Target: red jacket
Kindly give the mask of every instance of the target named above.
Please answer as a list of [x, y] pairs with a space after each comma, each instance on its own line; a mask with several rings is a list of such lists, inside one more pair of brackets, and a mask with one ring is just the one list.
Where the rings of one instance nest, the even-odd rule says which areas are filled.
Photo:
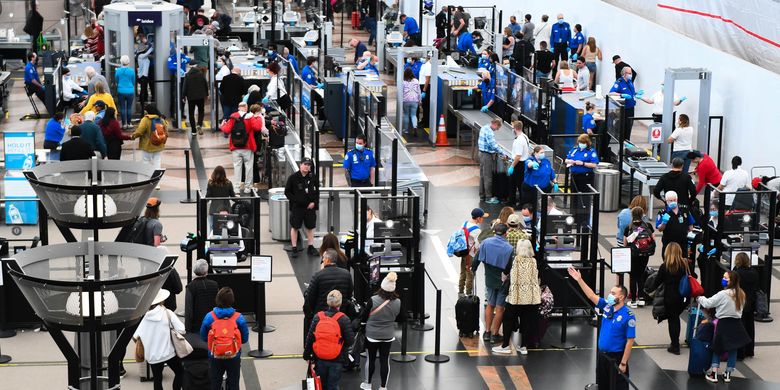
[[722, 177], [721, 173], [710, 156], [704, 153], [702, 159], [698, 164], [695, 170], [698, 177], [696, 192], [699, 193], [704, 186], [708, 184], [719, 185]]
[[[256, 146], [254, 134], [256, 131], [260, 131], [262, 128], [259, 121], [255, 120], [252, 113], [246, 113], [244, 117], [244, 124], [246, 128], [248, 140], [244, 147], [234, 147], [232, 137], [230, 139], [230, 151], [239, 150], [247, 150], [256, 151]], [[224, 133], [230, 135], [234, 123], [236, 118], [239, 118], [239, 112], [231, 113], [230, 119], [223, 123], [219, 129]]]

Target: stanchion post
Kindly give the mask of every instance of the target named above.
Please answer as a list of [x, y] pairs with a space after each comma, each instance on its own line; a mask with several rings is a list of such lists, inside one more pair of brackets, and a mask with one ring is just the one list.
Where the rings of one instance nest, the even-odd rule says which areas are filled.
[[436, 288], [436, 314], [435, 337], [435, 349], [434, 354], [430, 354], [425, 356], [425, 361], [433, 363], [444, 363], [450, 361], [450, 356], [441, 354], [440, 348], [441, 338], [441, 307], [442, 303], [441, 290]]
[[[416, 361], [416, 356], [407, 354], [407, 347], [408, 325], [408, 320], [403, 322], [402, 328], [401, 349], [401, 355], [393, 355], [391, 359], [396, 362], [402, 363], [406, 363]], [[408, 288], [404, 288], [404, 298], [408, 297]]]
[[[416, 313], [418, 318], [416, 322], [412, 324], [411, 329], [418, 331], [429, 331], [435, 328], [431, 325], [425, 322], [426, 318], [424, 305], [425, 299], [424, 295], [421, 299], [422, 303], [420, 304], [420, 308], [419, 313]], [[424, 267], [424, 263], [419, 263], [415, 265], [415, 274], [421, 271], [421, 275], [418, 280], [419, 280], [417, 288], [421, 295], [424, 294], [424, 289], [425, 277], [427, 276], [427, 272]], [[438, 292], [438, 289], [434, 283], [434, 287]], [[430, 283], [433, 283], [432, 279]]]
[[[257, 307], [255, 315], [258, 328], [264, 330], [266, 326], [265, 321], [265, 288], [264, 283], [260, 282], [257, 285]], [[258, 342], [258, 346], [256, 350], [251, 350], [248, 355], [255, 358], [266, 358], [272, 356], [273, 352], [270, 350], [264, 349], [264, 331], [257, 333]]]
[[186, 186], [186, 198], [180, 200], [180, 203], [186, 203], [184, 204], [193, 203], [197, 201], [191, 197], [191, 182], [190, 157], [190, 153], [189, 149], [184, 149], [185, 161]]
[[[4, 307], [0, 312], [0, 338], [8, 338], [16, 336], [17, 332], [13, 329], [6, 329], [7, 324], [6, 311], [7, 307]], [[6, 272], [7, 267], [6, 262], [0, 260], [0, 280], [4, 279], [7, 283], [11, 280], [10, 276]], [[0, 302], [6, 302], [5, 292], [6, 286], [2, 283], [0, 283]]]
[[7, 355], [3, 355], [2, 352], [1, 347], [0, 349], [0, 364], [4, 364], [8, 363], [12, 360], [11, 356]]

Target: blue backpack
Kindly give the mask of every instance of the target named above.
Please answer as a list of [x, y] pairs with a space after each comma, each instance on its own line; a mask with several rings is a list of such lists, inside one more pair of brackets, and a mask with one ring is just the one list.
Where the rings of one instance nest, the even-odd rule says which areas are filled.
[[467, 229], [465, 221], [463, 227], [453, 232], [449, 239], [447, 246], [447, 252], [448, 256], [452, 256], [463, 257], [467, 255], [470, 249], [468, 243], [470, 233], [478, 228], [478, 226], [473, 226]]

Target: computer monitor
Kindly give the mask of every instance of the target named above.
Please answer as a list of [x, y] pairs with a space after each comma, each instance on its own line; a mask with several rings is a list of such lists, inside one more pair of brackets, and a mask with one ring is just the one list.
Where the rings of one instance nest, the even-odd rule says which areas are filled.
[[223, 233], [227, 233], [227, 237], [237, 237], [239, 234], [240, 219], [238, 214], [212, 214], [214, 222], [213, 230], [213, 234], [226, 238]]

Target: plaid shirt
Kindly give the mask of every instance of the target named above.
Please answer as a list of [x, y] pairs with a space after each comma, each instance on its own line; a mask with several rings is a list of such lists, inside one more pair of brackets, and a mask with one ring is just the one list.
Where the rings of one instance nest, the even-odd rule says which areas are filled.
[[516, 250], [516, 246], [519, 241], [523, 239], [530, 240], [529, 235], [523, 230], [519, 228], [511, 228], [507, 231], [506, 238], [507, 240], [512, 247], [514, 252]]
[[495, 139], [494, 135], [494, 131], [489, 124], [484, 126], [480, 129], [478, 141], [478, 147], [480, 152], [493, 153], [500, 153], [501, 150]]

